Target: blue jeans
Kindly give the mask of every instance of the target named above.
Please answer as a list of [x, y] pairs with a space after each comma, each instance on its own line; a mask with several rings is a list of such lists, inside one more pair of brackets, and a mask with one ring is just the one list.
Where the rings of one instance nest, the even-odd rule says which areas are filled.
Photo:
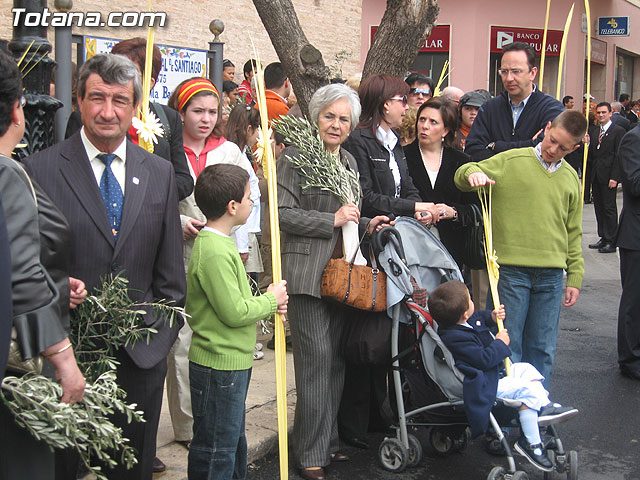
[[560, 311], [563, 289], [563, 270], [559, 268], [545, 268], [501, 266], [499, 270], [498, 290], [500, 301], [505, 307], [506, 318], [505, 325], [510, 335], [511, 361], [516, 362], [525, 362], [533, 364], [545, 378], [543, 384], [548, 388], [555, 355]]
[[193, 437], [188, 456], [188, 480], [214, 480], [245, 479], [247, 470], [247, 446], [245, 434], [245, 403], [252, 369], [226, 371], [216, 370], [190, 362], [189, 373], [193, 419]]

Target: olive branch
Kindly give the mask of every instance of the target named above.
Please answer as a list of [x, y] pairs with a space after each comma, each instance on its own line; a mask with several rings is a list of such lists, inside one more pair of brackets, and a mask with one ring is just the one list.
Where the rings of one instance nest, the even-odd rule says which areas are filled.
[[290, 116], [282, 116], [272, 122], [272, 127], [285, 137], [285, 142], [293, 145], [298, 149], [300, 154], [296, 159], [286, 154], [286, 157], [295, 168], [299, 169], [305, 181], [301, 186], [304, 189], [315, 187], [335, 194], [343, 204], [353, 203], [358, 206], [361, 196], [361, 192], [358, 172], [347, 168], [342, 159], [328, 151], [317, 133], [317, 127], [304, 118], [298, 118]]
[[83, 463], [100, 479], [107, 480], [101, 468], [92, 464], [100, 463], [110, 468], [120, 463], [130, 468], [137, 462], [135, 449], [128, 444], [129, 440], [122, 435], [122, 429], [113, 425], [110, 416], [119, 413], [126, 415], [127, 422], [144, 422], [143, 412], [136, 409], [136, 404], [126, 404], [126, 392], [117, 385], [115, 369], [118, 363], [115, 358], [116, 349], [126, 346], [132, 346], [141, 341], [149, 341], [150, 337], [156, 330], [145, 325], [144, 316], [153, 313], [173, 325], [177, 317], [186, 318], [183, 308], [173, 306], [166, 300], [150, 303], [134, 303], [129, 296], [127, 279], [118, 275], [105, 277], [102, 285], [72, 313], [70, 339], [74, 347], [77, 362], [87, 381], [83, 401], [72, 405], [61, 402], [62, 388], [58, 383], [42, 375], [28, 374], [21, 377], [7, 377], [3, 380], [0, 396], [18, 424], [30, 432], [36, 439], [44, 441], [53, 449], [73, 448], [78, 452]]

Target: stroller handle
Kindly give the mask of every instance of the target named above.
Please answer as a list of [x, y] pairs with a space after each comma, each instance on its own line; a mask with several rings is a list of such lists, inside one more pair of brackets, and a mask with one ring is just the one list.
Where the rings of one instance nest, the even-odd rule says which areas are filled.
[[406, 261], [404, 249], [402, 243], [400, 233], [393, 227], [387, 226], [374, 233], [371, 237], [371, 244], [374, 250], [376, 256], [383, 251], [386, 245], [390, 242], [393, 246], [402, 261], [406, 265]]

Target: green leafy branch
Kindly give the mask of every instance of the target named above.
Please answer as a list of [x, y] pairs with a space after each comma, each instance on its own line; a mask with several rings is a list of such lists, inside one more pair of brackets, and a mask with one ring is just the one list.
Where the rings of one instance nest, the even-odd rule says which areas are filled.
[[305, 181], [301, 186], [304, 189], [315, 187], [335, 194], [343, 204], [352, 203], [358, 205], [361, 196], [361, 192], [358, 173], [348, 168], [342, 159], [328, 151], [317, 133], [317, 128], [306, 119], [289, 116], [282, 116], [272, 122], [272, 127], [285, 137], [285, 141], [297, 147], [299, 155], [296, 159], [287, 154], [287, 158], [295, 168], [299, 169]]
[[36, 439], [44, 441], [52, 448], [75, 448], [85, 465], [100, 479], [106, 479], [99, 466], [91, 465], [98, 462], [111, 468], [119, 463], [131, 468], [137, 462], [134, 449], [127, 444], [129, 440], [123, 437], [121, 429], [113, 425], [109, 417], [115, 413], [126, 414], [127, 422], [144, 421], [143, 412], [137, 411], [135, 404], [128, 405], [125, 401], [126, 392], [117, 386], [115, 351], [125, 346], [132, 346], [141, 341], [149, 341], [150, 337], [156, 330], [147, 326], [144, 321], [145, 316], [152, 313], [173, 325], [178, 316], [186, 317], [184, 310], [163, 300], [152, 303], [134, 303], [129, 296], [127, 279], [119, 275], [105, 278], [102, 285], [78, 307], [72, 316], [70, 340], [73, 344], [78, 364], [87, 381], [83, 401], [72, 405], [61, 402], [62, 386], [45, 376], [29, 374], [19, 377], [7, 377], [3, 380], [0, 396], [18, 424], [29, 431]]
[[183, 308], [172, 306], [167, 300], [161, 300], [151, 303], [134, 303], [129, 296], [127, 279], [120, 275], [105, 278], [101, 288], [93, 295], [88, 296], [72, 315], [70, 339], [74, 346], [74, 350], [78, 364], [88, 381], [97, 378], [104, 372], [115, 369], [115, 352], [120, 348], [134, 345], [138, 342], [143, 341], [148, 343], [152, 334], [157, 332], [154, 328], [148, 327], [144, 321], [145, 316], [150, 314], [162, 318], [172, 326], [178, 317], [186, 318], [186, 314]]
[[[2, 384], [2, 389], [11, 393], [2, 395], [3, 402], [12, 413], [17, 424], [26, 429], [37, 439], [45, 441], [52, 449], [74, 448], [79, 452], [83, 461], [99, 479], [106, 479], [100, 467], [91, 466], [92, 458], [112, 468], [120, 462], [129, 468], [137, 463], [135, 449], [127, 444], [129, 440], [123, 437], [121, 429], [114, 426], [107, 416], [118, 412], [126, 415], [128, 421], [144, 422], [143, 412], [136, 410], [136, 404], [127, 405], [124, 400], [126, 393], [117, 386], [115, 372], [111, 371], [103, 374], [92, 383], [87, 383], [83, 402], [72, 405], [60, 402], [62, 387], [48, 378], [40, 375], [28, 374], [22, 377], [6, 377]], [[114, 452], [119, 454], [116, 461], [111, 456]]]

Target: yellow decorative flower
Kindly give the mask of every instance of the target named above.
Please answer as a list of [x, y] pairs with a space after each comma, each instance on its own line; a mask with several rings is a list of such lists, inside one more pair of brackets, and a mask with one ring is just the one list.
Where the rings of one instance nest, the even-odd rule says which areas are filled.
[[164, 135], [162, 124], [152, 111], [148, 109], [145, 116], [144, 114], [142, 119], [135, 117], [132, 120], [133, 125], [137, 131], [139, 139], [149, 144], [158, 143], [157, 137]]

